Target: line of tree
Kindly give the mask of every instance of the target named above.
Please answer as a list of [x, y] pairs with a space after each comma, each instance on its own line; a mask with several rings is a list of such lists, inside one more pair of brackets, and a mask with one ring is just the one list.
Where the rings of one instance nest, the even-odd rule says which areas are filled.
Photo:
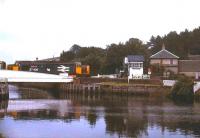
[[154, 53], [160, 50], [162, 46], [163, 42], [165, 45], [167, 50], [171, 51], [173, 53], [178, 56], [182, 59], [187, 59], [189, 54], [194, 55], [200, 55], [200, 27], [198, 28], [197, 28], [192, 31], [188, 31], [187, 29], [184, 31], [179, 33], [179, 34], [175, 31], [173, 31], [162, 37], [158, 35], [159, 36], [155, 36], [157, 37], [152, 36], [149, 43], [147, 44], [152, 46], [151, 52]]
[[173, 31], [162, 37], [160, 36], [152, 36], [150, 40], [147, 44], [145, 44], [140, 40], [136, 38], [132, 38], [128, 40], [128, 41], [124, 43], [106, 45], [108, 46], [104, 49], [99, 47], [82, 47], [79, 45], [75, 44], [71, 47], [69, 51], [63, 51], [60, 56], [61, 61], [72, 62], [76, 62], [78, 61], [83, 63], [81, 64], [87, 64], [91, 66], [91, 75], [104, 74], [109, 74], [118, 73], [123, 67], [123, 61], [125, 56], [130, 55], [144, 55], [145, 57], [145, 68], [144, 66], [145, 72], [147, 71], [149, 56], [161, 50], [163, 43], [165, 44], [166, 48], [166, 49], [180, 57], [182, 59], [186, 59], [188, 58], [188, 54], [200, 55], [200, 27], [190, 31], [186, 30], [178, 34], [177, 32]]
[[69, 51], [63, 51], [60, 56], [60, 60], [62, 61], [71, 62], [80, 62], [83, 64], [87, 64], [91, 66], [91, 75], [104, 74], [109, 74], [118, 73], [122, 68], [123, 70], [123, 65], [124, 57], [128, 55], [144, 55], [148, 58], [148, 52], [147, 47], [143, 44], [141, 40], [133, 38], [132, 38], [127, 41], [128, 42], [123, 43], [115, 44], [108, 45], [105, 49], [97, 47], [82, 47], [76, 44], [71, 47]]

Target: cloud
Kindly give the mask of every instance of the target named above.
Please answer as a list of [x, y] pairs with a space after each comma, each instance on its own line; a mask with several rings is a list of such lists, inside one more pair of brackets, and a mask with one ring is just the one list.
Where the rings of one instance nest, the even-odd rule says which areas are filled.
[[14, 40], [14, 36], [11, 35], [11, 34], [4, 32], [0, 32], [0, 41], [6, 41], [10, 42]]
[[5, 0], [0, 0], [0, 4], [4, 4], [5, 2]]
[[0, 61], [6, 61], [7, 64], [9, 64], [13, 63], [14, 59], [13, 58], [10, 54], [10, 53], [3, 51], [0, 50]]
[[150, 0], [152, 1], [144, 0], [98, 0], [29, 0], [0, 0], [0, 44], [1, 48], [0, 51], [4, 51], [13, 56], [13, 60], [28, 60], [35, 59], [35, 57], [39, 57], [40, 59], [59, 55], [62, 50], [68, 50], [72, 45], [76, 43], [82, 46], [93, 46], [106, 47], [107, 44], [113, 43], [124, 42], [130, 38], [135, 37], [147, 42], [152, 35], [160, 35], [162, 36], [170, 31], [183, 31], [186, 27], [190, 30], [200, 25], [200, 18], [196, 18], [200, 15], [199, 1], [177, 0]]

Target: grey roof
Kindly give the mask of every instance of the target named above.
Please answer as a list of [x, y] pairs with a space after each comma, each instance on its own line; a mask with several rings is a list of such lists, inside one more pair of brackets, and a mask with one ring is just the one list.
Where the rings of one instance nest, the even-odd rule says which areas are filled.
[[144, 62], [144, 56], [140, 55], [128, 55], [127, 58], [128, 58], [128, 62]]
[[200, 60], [200, 55], [188, 55], [189, 60]]
[[42, 59], [38, 61], [60, 61], [60, 57], [54, 57], [52, 58]]
[[179, 60], [179, 72], [200, 72], [200, 60]]
[[173, 54], [165, 49], [162, 49], [162, 50], [158, 52], [150, 57], [152, 59], [178, 59], [179, 57]]

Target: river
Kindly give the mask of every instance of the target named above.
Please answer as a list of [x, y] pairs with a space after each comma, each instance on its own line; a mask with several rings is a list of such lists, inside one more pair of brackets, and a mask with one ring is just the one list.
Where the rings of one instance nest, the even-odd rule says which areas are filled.
[[9, 86], [9, 91], [10, 97], [8, 101], [0, 101], [0, 138], [133, 138], [137, 137], [146, 138], [179, 138], [200, 137], [200, 103], [196, 102], [192, 104], [178, 104], [166, 99], [161, 98], [143, 97], [130, 97], [117, 95], [85, 96], [78, 94], [69, 94], [65, 92], [53, 91], [49, 91], [27, 88], [22, 88], [14, 86]]

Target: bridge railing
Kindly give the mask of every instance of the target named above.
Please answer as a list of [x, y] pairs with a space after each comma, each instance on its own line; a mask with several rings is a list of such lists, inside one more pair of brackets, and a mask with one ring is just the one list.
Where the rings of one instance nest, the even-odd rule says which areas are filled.
[[12, 82], [10, 83], [15, 82], [71, 82], [74, 80], [71, 78], [33, 78], [29, 77], [31, 78], [20, 77], [16, 78], [12, 77], [9, 77], [8, 80], [9, 83]]

